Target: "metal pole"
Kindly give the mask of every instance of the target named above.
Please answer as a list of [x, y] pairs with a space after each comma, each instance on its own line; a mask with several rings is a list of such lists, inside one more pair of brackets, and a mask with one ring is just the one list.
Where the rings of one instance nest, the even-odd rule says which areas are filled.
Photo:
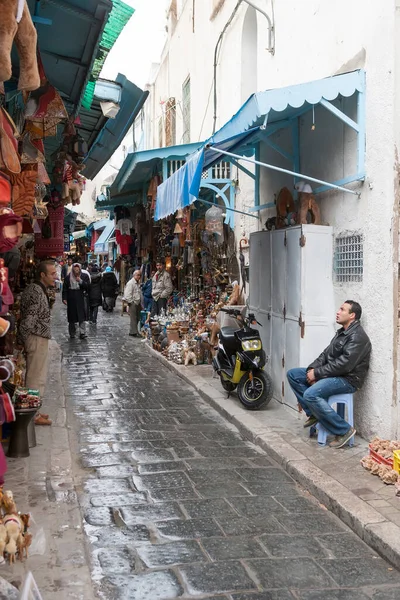
[[212, 206], [216, 206], [222, 210], [227, 210], [244, 215], [258, 219], [259, 217], [250, 213], [248, 213], [235, 209], [225, 206], [224, 208], [215, 203], [201, 199], [202, 198], [197, 198], [197, 201]]
[[255, 164], [280, 172], [302, 178], [303, 179], [324, 185], [330, 188], [342, 191], [360, 197], [360, 192], [353, 191], [343, 187], [299, 173], [285, 169], [272, 165], [265, 163], [243, 156], [231, 153], [223, 150], [219, 148], [215, 148], [211, 146], [205, 146], [208, 150], [228, 156], [254, 164]]
[[272, 38], [274, 33], [274, 26], [268, 14], [263, 10], [254, 4], [249, 0], [241, 0], [243, 1], [260, 13], [267, 19], [268, 23], [268, 47], [267, 49], [273, 56], [275, 51], [273, 42]]

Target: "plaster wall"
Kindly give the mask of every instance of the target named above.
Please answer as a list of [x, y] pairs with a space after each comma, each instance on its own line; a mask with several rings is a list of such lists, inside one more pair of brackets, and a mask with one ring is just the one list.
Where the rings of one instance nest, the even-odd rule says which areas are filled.
[[[337, 305], [349, 296], [361, 303], [364, 310], [363, 323], [373, 343], [371, 371], [363, 392], [356, 397], [357, 425], [365, 437], [376, 433], [390, 437], [398, 435], [396, 380], [397, 358], [396, 354], [397, 334], [393, 316], [397, 310], [397, 202], [395, 195], [396, 143], [399, 137], [400, 124], [398, 114], [399, 82], [396, 76], [400, 54], [396, 34], [399, 24], [395, 18], [396, 2], [391, 0], [377, 4], [375, 0], [339, 0], [334, 3], [312, 0], [300, 3], [296, 0], [275, 3], [275, 55], [267, 52], [267, 20], [257, 13], [257, 76], [254, 80], [254, 92], [308, 81], [360, 68], [365, 68], [367, 79], [366, 108], [366, 182], [352, 185], [361, 191], [361, 199], [342, 193], [328, 192], [320, 197], [323, 221], [334, 227], [335, 235], [348, 231], [359, 231], [364, 237], [364, 277], [362, 283], [335, 286], [335, 298]], [[155, 125], [162, 112], [163, 103], [171, 96], [177, 99], [177, 144], [182, 139], [182, 86], [187, 77], [191, 77], [191, 142], [203, 140], [211, 135], [213, 126], [213, 54], [218, 37], [236, 5], [236, 0], [225, 0], [215, 18], [210, 20], [213, 4], [210, 0], [195, 3], [196, 11], [193, 25], [193, 2], [186, 2], [166, 47], [152, 91], [154, 99], [146, 105], [155, 112], [148, 116]], [[329, 181], [351, 174], [356, 170], [356, 135], [321, 107], [315, 111], [316, 130], [311, 132], [310, 114], [300, 120], [301, 171]], [[217, 130], [239, 109], [243, 101], [242, 59], [248, 62], [249, 53], [242, 48], [243, 23], [250, 8], [243, 2], [224, 37], [217, 67]], [[262, 168], [260, 172], [260, 204], [270, 202], [282, 185], [293, 186], [293, 179]], [[235, 208], [243, 210], [254, 204], [255, 191], [253, 180], [240, 172]], [[255, 230], [261, 229], [270, 213], [264, 210], [259, 221], [250, 217], [235, 216], [237, 240]], [[285, 159], [272, 150], [261, 145], [261, 160], [290, 168]], [[354, 99], [349, 99], [337, 104], [351, 116], [355, 114]], [[290, 149], [290, 141], [282, 131], [275, 139]], [[271, 15], [271, 0], [265, 0], [259, 5]], [[157, 128], [153, 126], [153, 145], [158, 147]]]

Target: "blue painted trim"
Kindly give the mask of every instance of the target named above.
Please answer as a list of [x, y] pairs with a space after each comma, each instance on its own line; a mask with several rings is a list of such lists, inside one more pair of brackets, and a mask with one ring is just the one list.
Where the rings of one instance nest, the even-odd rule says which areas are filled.
[[357, 144], [357, 169], [358, 173], [365, 173], [365, 161], [366, 139], [366, 112], [365, 89], [365, 72], [362, 73], [363, 79], [363, 90], [358, 92], [357, 103], [357, 120], [359, 127], [358, 137]]
[[258, 212], [265, 209], [273, 208], [276, 206], [275, 202], [271, 202], [269, 203], [257, 206], [251, 207], [248, 210], [251, 212]]
[[294, 159], [293, 155], [287, 152], [274, 142], [273, 142], [267, 137], [264, 141], [264, 142], [291, 163], [293, 163]]
[[230, 159], [231, 164], [232, 164], [242, 171], [243, 172], [248, 176], [254, 180], [255, 179], [255, 175], [256, 174], [252, 173], [242, 165], [235, 159]]
[[[255, 206], [259, 206], [260, 204], [260, 167], [257, 163], [255, 166]], [[255, 158], [258, 162], [260, 159], [260, 145], [258, 142], [255, 147]]]
[[[243, 215], [252, 217], [258, 219], [259, 217], [246, 212], [231, 208], [228, 206], [226, 207], [228, 211], [233, 211], [231, 212], [241, 214]], [[207, 201], [202, 199], [203, 198], [198, 198], [197, 201], [212, 206], [218, 206], [218, 205], [212, 202]]]
[[166, 181], [168, 177], [168, 160], [170, 159], [164, 158], [162, 161], [162, 171], [163, 181]]
[[340, 110], [328, 101], [322, 98], [319, 104], [329, 111], [335, 116], [346, 124], [357, 132], [359, 132], [359, 125]]
[[32, 18], [33, 23], [44, 25], [52, 25], [53, 22], [52, 19], [45, 18], [38, 16], [33, 15]]
[[[361, 172], [336, 181], [332, 182], [332, 184], [340, 186], [359, 181], [364, 181], [366, 176], [366, 172]], [[325, 186], [320, 186], [314, 190], [314, 194], [318, 194], [323, 192], [332, 190], [332, 188]]]
[[[211, 190], [215, 192], [217, 196], [221, 197], [227, 209], [232, 210], [231, 203], [227, 197], [225, 192], [229, 185], [225, 186], [223, 189], [219, 188], [215, 185], [210, 183], [202, 182], [200, 187], [206, 188]], [[229, 225], [233, 230], [234, 226], [234, 219], [232, 214], [228, 212], [225, 218], [225, 223]], [[198, 198], [199, 201], [213, 205], [215, 203], [210, 203], [200, 198]], [[219, 205], [216, 202], [215, 205]]]

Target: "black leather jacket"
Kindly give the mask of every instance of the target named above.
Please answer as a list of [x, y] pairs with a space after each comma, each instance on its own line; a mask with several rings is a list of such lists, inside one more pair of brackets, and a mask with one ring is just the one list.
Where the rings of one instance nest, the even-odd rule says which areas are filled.
[[314, 369], [314, 372], [316, 380], [331, 377], [343, 377], [353, 386], [357, 389], [361, 389], [369, 369], [370, 356], [372, 347], [369, 338], [362, 327], [359, 321], [355, 321], [346, 331], [342, 327], [336, 334], [329, 345], [313, 363], [308, 366], [307, 370]]

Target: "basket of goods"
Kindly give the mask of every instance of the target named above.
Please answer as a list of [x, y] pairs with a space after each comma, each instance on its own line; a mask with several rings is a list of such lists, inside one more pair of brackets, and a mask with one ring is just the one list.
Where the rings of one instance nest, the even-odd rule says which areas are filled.
[[25, 388], [17, 388], [14, 394], [14, 401], [15, 409], [18, 410], [37, 408], [41, 408], [41, 403], [39, 391]]
[[369, 445], [369, 454], [361, 459], [361, 465], [372, 474], [379, 476], [382, 481], [388, 485], [397, 483], [400, 465], [397, 469], [397, 464], [396, 459], [397, 453], [400, 449], [400, 440], [386, 440], [376, 437], [371, 442]]
[[376, 437], [370, 442], [369, 447], [369, 454], [372, 459], [376, 462], [381, 464], [385, 464], [386, 466], [393, 467], [393, 454], [395, 450], [400, 450], [400, 440], [386, 440]]

